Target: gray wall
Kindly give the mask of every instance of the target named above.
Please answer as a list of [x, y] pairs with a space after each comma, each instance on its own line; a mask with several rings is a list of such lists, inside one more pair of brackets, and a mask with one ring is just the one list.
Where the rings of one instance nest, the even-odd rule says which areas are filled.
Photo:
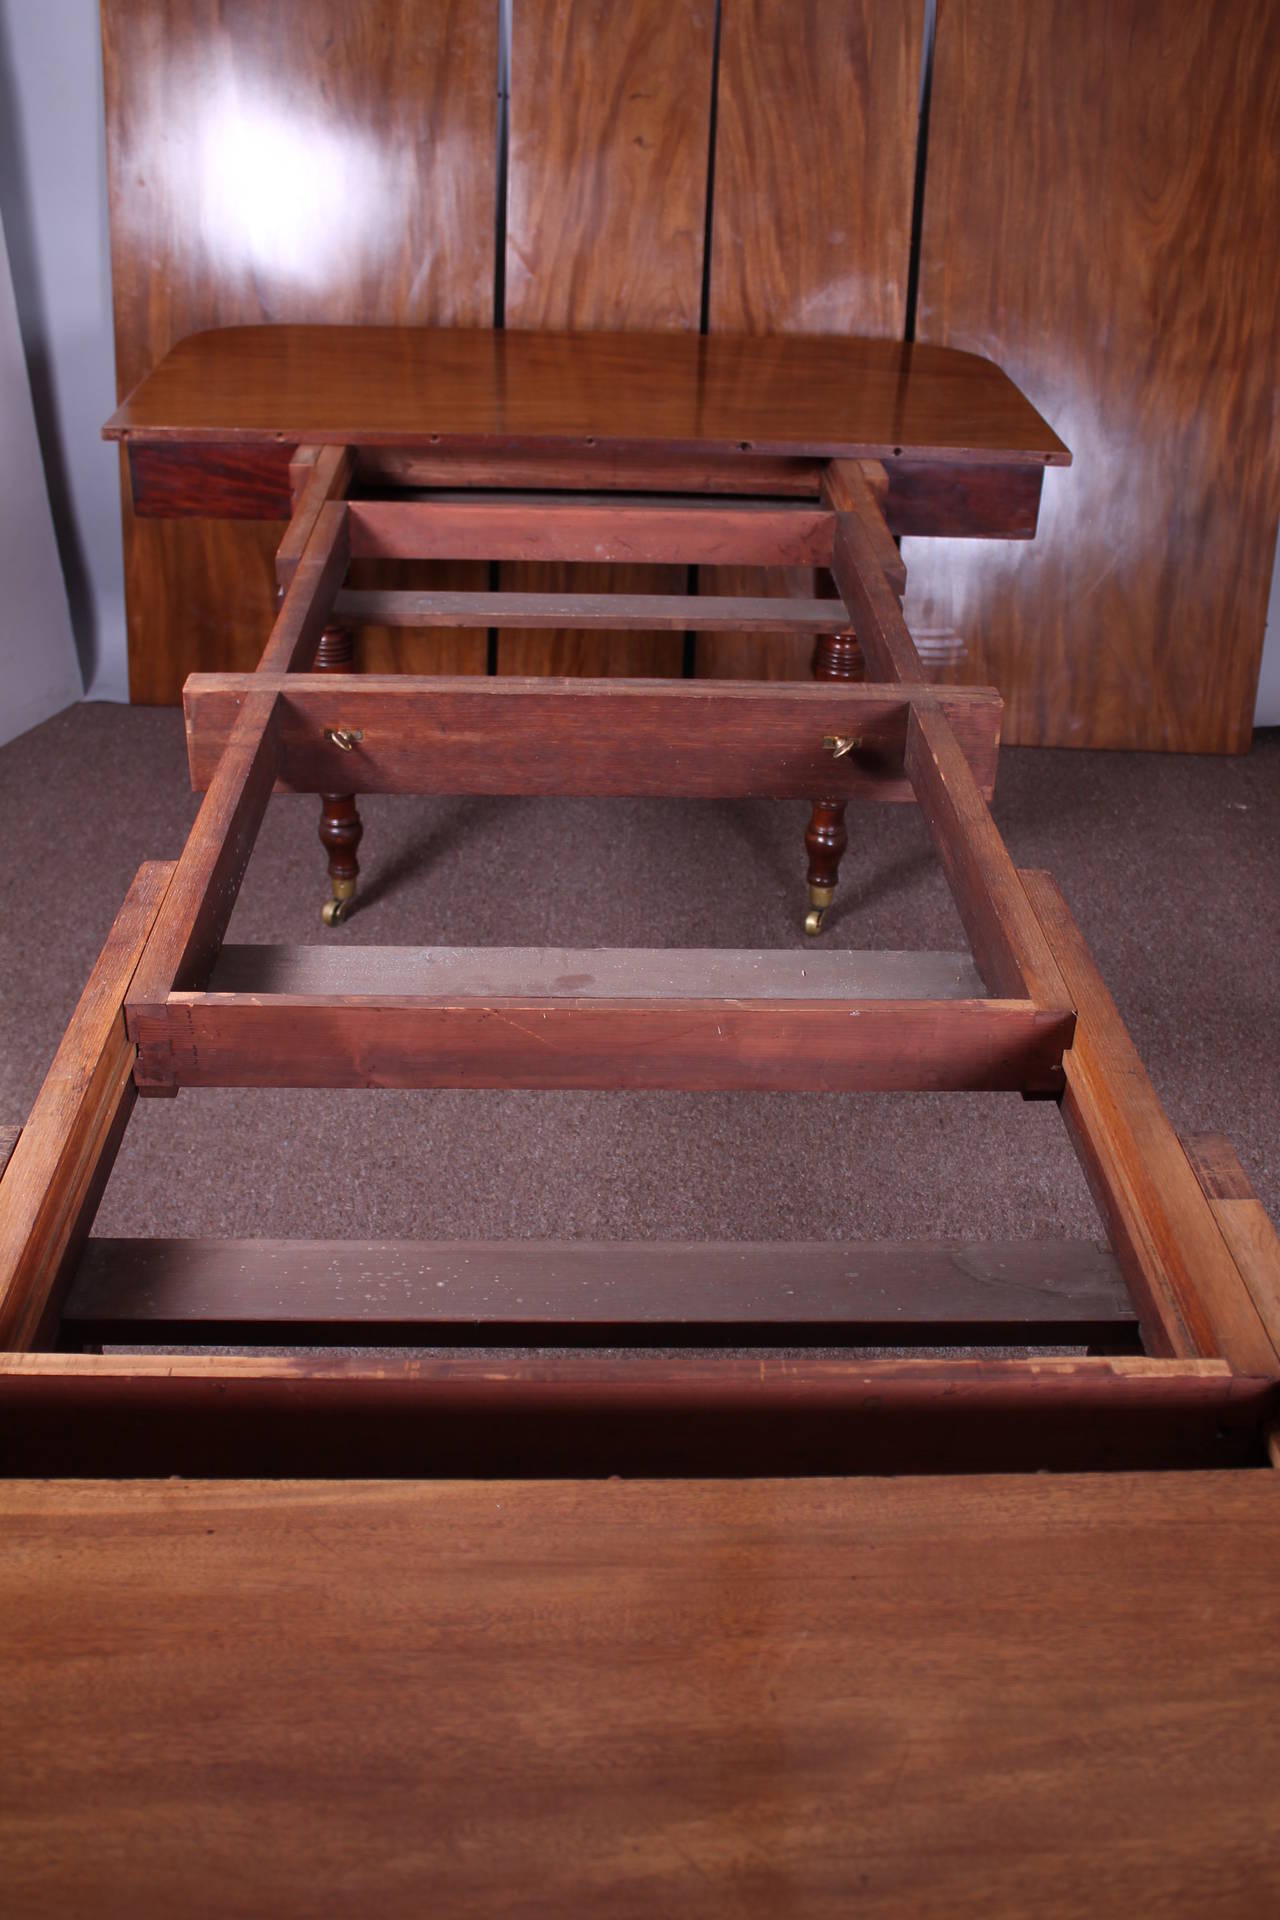
[[117, 454], [100, 439], [100, 426], [115, 405], [100, 43], [97, 0], [0, 0], [0, 212], [6, 233], [20, 327], [81, 670], [91, 697], [127, 698], [127, 669]]
[[41, 459], [4, 240], [0, 222], [0, 415], [4, 436], [4, 459], [0, 463], [0, 722], [0, 745], [81, 698], [81, 681]]
[[[19, 316], [71, 612], [86, 685], [92, 698], [128, 697], [117, 457], [99, 440], [99, 427], [115, 405], [107, 228], [100, 40], [96, 0], [0, 0], [0, 210], [8, 236]], [[1280, 724], [1280, 588], [1274, 580], [1257, 715], [1260, 724]]]

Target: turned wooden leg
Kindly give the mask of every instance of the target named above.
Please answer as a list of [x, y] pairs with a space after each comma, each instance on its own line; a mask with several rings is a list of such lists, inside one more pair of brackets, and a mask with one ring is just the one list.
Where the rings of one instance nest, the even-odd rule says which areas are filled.
[[[824, 798], [815, 803], [805, 838], [810, 908], [803, 925], [808, 935], [819, 934], [838, 883], [840, 862], [849, 842], [845, 826], [846, 802]], [[815, 680], [858, 681], [865, 679], [865, 667], [856, 638], [850, 633], [820, 636], [815, 647], [813, 670]]]
[[[328, 856], [331, 896], [322, 909], [322, 919], [327, 926], [339, 925], [347, 915], [356, 892], [359, 869], [356, 853], [364, 830], [353, 794], [321, 794], [322, 808], [318, 834]], [[354, 665], [354, 644], [352, 634], [345, 629], [329, 628], [321, 637], [313, 668], [317, 673], [349, 673]]]

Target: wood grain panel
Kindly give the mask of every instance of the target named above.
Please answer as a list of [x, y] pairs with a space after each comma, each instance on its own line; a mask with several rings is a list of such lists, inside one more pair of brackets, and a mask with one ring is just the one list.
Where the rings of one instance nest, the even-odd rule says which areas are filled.
[[1280, 1512], [1269, 1475], [1241, 1473], [838, 1481], [380, 1484], [11, 1482], [0, 1497], [0, 1592], [11, 1644], [0, 1674], [0, 1821], [13, 1913], [310, 1915], [338, 1907], [393, 1919], [423, 1914], [682, 1914], [750, 1920], [1055, 1915], [1251, 1920], [1280, 1902], [1280, 1669], [1273, 1654], [1280, 1628]]
[[[489, 324], [492, 317], [492, 239], [495, 210], [497, 15], [489, 0], [439, 0], [428, 9], [403, 0], [171, 0], [103, 0], [102, 15], [118, 391], [123, 396], [183, 336], [208, 326], [284, 321]], [[188, 670], [253, 665], [274, 615], [273, 551], [283, 529], [194, 519], [178, 523], [136, 520], [125, 482], [125, 540], [132, 696], [148, 702], [176, 701]], [[461, 672], [483, 665], [484, 640], [433, 636], [417, 644], [413, 664]]]
[[1275, 403], [1280, 300], [1280, 9], [1239, 2], [1208, 8], [1171, 0], [1032, 0], [1013, 8], [979, 0], [942, 0], [939, 15], [919, 304], [919, 336], [994, 354], [1075, 450], [1070, 474], [1049, 474], [1035, 547], [911, 543], [911, 610], [920, 624], [959, 631], [969, 652], [962, 673], [999, 684], [1008, 699], [1007, 738], [1030, 744], [1236, 751], [1248, 746], [1280, 500], [1280, 450]]
[[[521, 0], [514, 10], [506, 280], [506, 323], [513, 328], [697, 330], [700, 314], [715, 15], [713, 0]], [[637, 632], [600, 637], [565, 630], [535, 635], [505, 630], [498, 636], [500, 673], [679, 674], [684, 642], [673, 634]], [[678, 591], [683, 582], [674, 569], [543, 565], [504, 566], [502, 584], [526, 591]]]
[[[714, 332], [902, 335], [905, 319], [924, 7], [907, 0], [815, 0], [738, 0], [723, 9], [709, 323]], [[695, 668], [710, 677], [807, 678], [814, 648], [806, 639], [781, 632], [774, 635], [699, 634]], [[722, 594], [813, 593], [811, 571], [700, 570], [704, 591]]]

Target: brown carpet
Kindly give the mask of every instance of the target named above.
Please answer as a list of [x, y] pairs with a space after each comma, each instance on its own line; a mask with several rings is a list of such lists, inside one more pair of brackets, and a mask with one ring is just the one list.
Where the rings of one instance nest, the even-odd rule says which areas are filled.
[[[354, 1237], [908, 1238], [1091, 1235], [1101, 1231], [1054, 1107], [1005, 1097], [187, 1091], [175, 1101], [140, 1102], [97, 1222], [100, 1232]], [[995, 812], [1017, 864], [1052, 868], [1073, 907], [1177, 1127], [1229, 1131], [1263, 1203], [1280, 1216], [1277, 1097], [1280, 1060], [1280, 733], [1270, 732], [1244, 760], [1006, 751]], [[804, 808], [796, 804], [368, 799], [360, 912], [332, 934], [318, 920], [326, 888], [313, 799], [273, 802], [232, 923], [231, 939], [386, 944], [802, 946]], [[0, 1124], [25, 1118], [94, 957], [139, 862], [177, 855], [198, 803], [188, 790], [180, 714], [82, 704], [0, 751], [0, 795], [10, 874], [0, 918]], [[824, 943], [874, 947], [961, 947], [964, 939], [921, 821], [909, 807], [859, 810], [837, 911]]]

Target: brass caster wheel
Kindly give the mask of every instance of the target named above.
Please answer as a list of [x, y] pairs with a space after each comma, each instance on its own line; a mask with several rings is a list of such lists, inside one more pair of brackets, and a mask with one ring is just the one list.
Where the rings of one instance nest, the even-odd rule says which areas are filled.
[[322, 909], [322, 920], [326, 926], [333, 927], [341, 924], [346, 918], [349, 912], [350, 904], [349, 900], [333, 898], [325, 903]]
[[825, 916], [825, 908], [813, 908], [806, 914], [804, 922], [804, 930], [807, 936], [816, 936], [821, 933]]

